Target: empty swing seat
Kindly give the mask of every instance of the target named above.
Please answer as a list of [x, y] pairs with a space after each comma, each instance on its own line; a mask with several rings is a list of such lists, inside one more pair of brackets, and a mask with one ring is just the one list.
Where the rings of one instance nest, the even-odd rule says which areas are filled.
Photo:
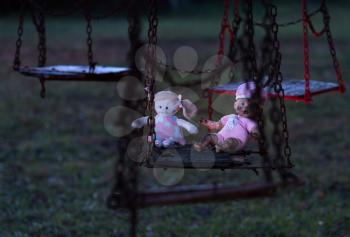
[[[135, 193], [134, 205], [140, 208], [143, 208], [155, 206], [164, 206], [190, 204], [197, 203], [246, 199], [273, 196], [280, 188], [284, 188], [290, 186], [299, 186], [304, 184], [304, 181], [295, 176], [295, 179], [287, 179], [280, 182], [269, 182], [263, 181], [239, 185], [227, 184], [200, 184], [189, 186], [174, 186], [170, 188], [158, 189], [147, 191], [139, 191]], [[125, 200], [121, 194], [122, 193], [114, 192], [109, 196], [107, 203], [108, 207], [112, 209], [128, 208], [130, 204], [129, 199]]]
[[[296, 79], [286, 79], [282, 81], [282, 86], [284, 90], [284, 96], [285, 100], [301, 101], [305, 101], [304, 96], [305, 98], [305, 81]], [[315, 80], [310, 80], [310, 90], [311, 96], [320, 94], [332, 91], [341, 91], [340, 87], [337, 83], [317, 81]], [[209, 94], [229, 94], [234, 95], [237, 88], [243, 82], [234, 82], [209, 88], [208, 91]], [[268, 91], [268, 96], [273, 98], [278, 96], [274, 92], [271, 87]]]
[[[208, 202], [234, 200], [251, 198], [266, 197], [274, 195], [278, 188], [282, 186], [282, 183], [258, 182], [236, 186], [231, 184], [222, 185], [224, 184], [210, 184], [186, 186], [179, 186], [171, 187], [171, 189], [155, 190], [143, 192], [141, 191], [135, 193], [134, 205], [140, 208], [143, 208], [155, 206], [161, 206], [182, 204], [188, 204]], [[107, 204], [109, 208], [113, 209], [128, 208], [128, 200], [123, 200], [121, 193], [113, 192], [107, 200]], [[284, 185], [291, 185], [292, 183], [285, 182]]]
[[117, 67], [99, 66], [95, 66], [94, 70], [90, 70], [90, 66], [72, 65], [53, 65], [55, 66], [35, 67], [22, 67], [17, 70], [24, 75], [38, 78], [42, 78], [46, 80], [67, 81], [100, 81], [102, 82], [117, 81], [126, 76], [131, 74], [132, 70], [126, 67]]
[[217, 153], [213, 150], [208, 150], [200, 152], [195, 151], [190, 144], [186, 144], [188, 145], [165, 149], [159, 148], [154, 148], [153, 155], [143, 164], [148, 168], [175, 168], [196, 169], [194, 168], [202, 169], [230, 169], [241, 168], [254, 169], [255, 167], [250, 165], [252, 164], [245, 159], [247, 155], [255, 154], [259, 154], [259, 151], [247, 150], [241, 151], [234, 153]]

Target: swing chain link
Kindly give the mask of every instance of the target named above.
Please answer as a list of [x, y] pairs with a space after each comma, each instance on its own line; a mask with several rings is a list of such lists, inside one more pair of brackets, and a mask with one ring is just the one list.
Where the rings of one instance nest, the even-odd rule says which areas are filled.
[[[260, 101], [261, 95], [261, 78], [258, 72], [255, 49], [254, 40], [253, 10], [252, 4], [252, 0], [245, 1], [244, 8], [245, 17], [244, 22], [244, 32], [241, 38], [238, 40], [242, 55], [243, 59], [243, 67], [244, 71], [245, 81], [246, 82], [253, 80], [256, 87], [254, 98]], [[259, 146], [259, 152], [263, 159], [263, 164], [266, 181], [272, 181], [271, 168], [267, 147], [265, 129], [264, 113], [263, 109], [260, 103], [255, 108], [257, 113], [256, 118], [258, 126], [259, 132], [258, 142]]]
[[253, 16], [252, 1], [250, 0], [248, 2], [248, 19], [247, 24], [248, 38], [249, 56], [250, 64], [249, 62], [250, 68], [248, 69], [250, 74], [249, 78], [251, 78], [256, 79], [258, 75], [257, 70], [256, 52], [255, 48], [254, 39], [254, 33], [253, 20]]
[[228, 13], [229, 15], [228, 9], [229, 11], [229, 0], [224, 0], [224, 13], [221, 22], [221, 26], [219, 36], [219, 43], [220, 43], [218, 51], [218, 55], [217, 64], [220, 64], [221, 62], [222, 57], [224, 53], [224, 42], [225, 32], [226, 30], [230, 30], [229, 18]]
[[[278, 80], [279, 76], [278, 74], [281, 62], [280, 58], [279, 49], [279, 43], [277, 39], [278, 29], [278, 25], [276, 25], [275, 18], [277, 14], [277, 10], [275, 6], [267, 4], [268, 10], [268, 15], [271, 20], [270, 24], [269, 31], [273, 36], [271, 42], [272, 49], [271, 49], [273, 60], [269, 73], [269, 80], [268, 84], [272, 83], [271, 87], [272, 86], [279, 99], [280, 95], [282, 89]], [[271, 99], [270, 118], [273, 126], [272, 131], [272, 141], [274, 148], [275, 153], [274, 155], [273, 164], [276, 166], [282, 166], [283, 157], [282, 154], [282, 136], [280, 128], [282, 116], [280, 115], [283, 113], [281, 107], [279, 110], [276, 99]]]
[[16, 71], [20, 68], [21, 64], [20, 54], [22, 45], [22, 39], [24, 28], [25, 7], [25, 3], [22, 1], [20, 1], [20, 7], [19, 24], [17, 30], [17, 35], [16, 46], [15, 55], [13, 63], [13, 69]]
[[[32, 16], [33, 22], [37, 30], [39, 38], [38, 49], [39, 54], [38, 59], [38, 66], [41, 67], [45, 66], [46, 62], [46, 50], [47, 52], [46, 45], [46, 34], [45, 21], [45, 17], [44, 13], [39, 10], [32, 9]], [[39, 79], [41, 87], [40, 94], [41, 98], [44, 98], [46, 94], [45, 79], [41, 76]]]
[[309, 102], [311, 101], [310, 82], [310, 71], [309, 56], [309, 52], [308, 33], [308, 19], [306, 3], [307, 0], [302, 0], [302, 13], [303, 25], [302, 23], [303, 31], [303, 40], [304, 60], [304, 71], [305, 89], [305, 93], [304, 98], [305, 102]]
[[[275, 92], [278, 96], [280, 106], [280, 110], [274, 111], [271, 112], [271, 116], [278, 120], [282, 119], [282, 132], [284, 140], [284, 146], [283, 151], [288, 167], [292, 167], [293, 165], [290, 158], [291, 156], [291, 148], [289, 144], [289, 135], [287, 121], [287, 117], [286, 108], [284, 100], [284, 90], [282, 86], [283, 78], [281, 71], [282, 56], [280, 50], [280, 43], [278, 37], [278, 26], [276, 18], [277, 16], [277, 8], [274, 4], [270, 4], [270, 8], [271, 12], [270, 12], [272, 19], [272, 25], [271, 27], [273, 35], [273, 43], [274, 59], [275, 61], [273, 65], [272, 72], [272, 77], [274, 77], [274, 84], [273, 84]], [[282, 144], [282, 140], [281, 136], [279, 132], [279, 128], [276, 128], [273, 134], [273, 142], [276, 148], [276, 152], [280, 153]], [[278, 153], [276, 159], [280, 158]], [[278, 161], [284, 161], [283, 160], [275, 160]], [[285, 164], [279, 164], [283, 166]]]
[[235, 78], [234, 69], [234, 67], [237, 61], [236, 59], [238, 51], [238, 47], [235, 47], [236, 44], [237, 46], [238, 32], [240, 27], [241, 19], [240, 15], [239, 14], [239, 0], [235, 0], [234, 3], [234, 20], [233, 18], [231, 25], [232, 23], [233, 38], [234, 36], [233, 40], [231, 40], [229, 48], [229, 59], [233, 62], [233, 66], [231, 68], [229, 75], [230, 81], [233, 82]]
[[[302, 16], [301, 18], [287, 22], [281, 23], [278, 24], [279, 27], [287, 27], [298, 24], [304, 21]], [[316, 15], [320, 12], [322, 11], [322, 6], [321, 6], [309, 14], [308, 13], [308, 18], [310, 18]], [[254, 25], [262, 27], [265, 27], [269, 25], [263, 22], [254, 22]]]
[[[303, 9], [303, 13], [302, 17], [303, 23], [307, 23], [307, 25], [315, 37], [319, 37], [323, 35], [326, 31], [326, 27], [325, 20], [323, 22], [323, 28], [317, 32], [311, 20], [311, 14], [308, 14], [307, 5], [307, 0], [303, 0], [302, 5]], [[324, 0], [323, 0], [318, 11], [319, 12], [321, 12], [324, 17], [324, 8], [325, 4]]]
[[342, 78], [342, 74], [341, 72], [339, 60], [337, 58], [336, 52], [333, 39], [330, 28], [330, 17], [327, 6], [326, 5], [325, 0], [323, 0], [322, 3], [321, 10], [323, 14], [323, 18], [324, 24], [327, 40], [329, 47], [330, 53], [332, 58], [333, 64], [336, 74], [337, 79], [339, 86], [340, 91], [343, 92], [345, 91], [345, 86], [344, 82]]
[[45, 31], [46, 33], [45, 24], [45, 19], [44, 14], [40, 12], [38, 15], [39, 21], [37, 27], [38, 32], [39, 36], [39, 40], [38, 49], [39, 53], [38, 64], [39, 67], [45, 66], [46, 62], [46, 42]]
[[[263, 43], [262, 56], [263, 54], [262, 65], [258, 71], [255, 52], [254, 51], [255, 65], [256, 71], [254, 76], [253, 74], [253, 80], [256, 85], [256, 90], [254, 94], [255, 99], [259, 100], [258, 111], [258, 115], [257, 120], [259, 131], [259, 137], [258, 139], [260, 155], [261, 155], [263, 159], [262, 163], [263, 163], [265, 178], [268, 181], [272, 181], [273, 177], [271, 171], [271, 162], [270, 158], [268, 154], [268, 147], [266, 134], [265, 129], [265, 119], [264, 112], [261, 101], [262, 101], [263, 77], [265, 74], [266, 69], [265, 64], [266, 59], [272, 56], [265, 57], [265, 55], [271, 55], [271, 51], [264, 51], [264, 45]], [[268, 31], [266, 30], [264, 39], [262, 40], [265, 42], [271, 38]], [[264, 24], [268, 20], [268, 16], [266, 13], [263, 18]], [[252, 18], [251, 22], [252, 28], [254, 27], [253, 20]], [[267, 64], [270, 62], [268, 60]], [[250, 11], [252, 12], [252, 8]]]
[[157, 4], [156, 0], [149, 0], [150, 11], [149, 14], [148, 44], [147, 49], [146, 72], [146, 78], [145, 83], [146, 81], [146, 86], [145, 90], [147, 97], [146, 115], [148, 115], [147, 123], [148, 127], [148, 132], [147, 141], [149, 145], [148, 153], [146, 158], [148, 162], [152, 154], [154, 145], [155, 137], [155, 126], [154, 103], [154, 92], [155, 76], [156, 56], [157, 34], [158, 21], [157, 14]]
[[253, 21], [252, 8], [252, 4], [251, 0], [247, 0], [245, 6], [245, 12], [246, 18], [244, 21], [244, 32], [242, 36], [239, 40], [239, 47], [240, 45], [242, 55], [243, 63], [244, 74], [246, 82], [251, 79], [254, 79], [257, 74], [257, 67], [255, 55], [254, 36]]
[[[230, 49], [232, 45], [233, 46], [234, 37], [234, 33], [231, 25], [229, 21], [229, 0], [224, 0], [224, 12], [222, 17], [220, 30], [219, 35], [219, 47], [217, 53], [215, 65], [215, 69], [222, 67], [222, 61], [224, 56], [225, 46], [225, 34], [226, 30], [229, 34], [230, 42]], [[211, 86], [216, 86], [218, 85], [220, 80], [220, 76], [223, 70], [219, 70], [219, 73], [215, 73], [211, 82]]]
[[95, 68], [97, 64], [98, 63], [94, 61], [93, 49], [92, 30], [92, 26], [91, 7], [91, 2], [88, 1], [86, 4], [85, 9], [85, 17], [87, 25], [86, 24], [86, 29], [87, 37], [86, 41], [88, 49], [87, 55], [88, 59], [89, 69], [89, 73], [94, 73]]

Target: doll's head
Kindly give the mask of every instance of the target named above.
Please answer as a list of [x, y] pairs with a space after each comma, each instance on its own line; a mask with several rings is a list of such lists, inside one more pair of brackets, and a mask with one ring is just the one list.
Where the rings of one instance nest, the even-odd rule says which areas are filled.
[[257, 114], [259, 110], [260, 106], [260, 104], [264, 102], [266, 96], [264, 91], [262, 90], [261, 89], [260, 96], [262, 98], [258, 99], [254, 98], [254, 94], [256, 89], [255, 83], [253, 82], [242, 83], [237, 89], [236, 92], [236, 99], [234, 103], [234, 108], [237, 114], [243, 117], [254, 118]]
[[187, 99], [183, 100], [181, 95], [177, 95], [176, 93], [169, 91], [161, 91], [155, 94], [154, 102], [155, 110], [157, 114], [170, 115], [175, 115], [178, 111], [182, 109], [183, 110], [183, 114], [185, 118], [190, 119], [195, 116], [197, 112], [197, 108], [191, 101]]

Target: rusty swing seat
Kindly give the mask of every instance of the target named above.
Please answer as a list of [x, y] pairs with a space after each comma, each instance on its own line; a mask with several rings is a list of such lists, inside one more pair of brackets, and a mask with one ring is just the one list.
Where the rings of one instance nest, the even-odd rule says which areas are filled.
[[17, 71], [24, 75], [37, 78], [41, 78], [45, 80], [66, 81], [88, 81], [107, 82], [111, 82], [118, 81], [122, 78], [133, 73], [128, 67], [122, 67], [100, 66], [98, 65], [93, 68], [88, 66], [76, 65], [52, 65], [54, 66], [32, 67], [24, 66], [26, 67], [20, 67]]
[[[297, 186], [302, 185], [304, 181], [295, 176], [290, 172], [290, 178], [283, 181], [277, 182], [260, 181], [241, 185], [225, 184], [207, 184], [187, 186], [179, 186], [165, 189], [144, 191], [137, 192], [132, 200], [132, 205], [135, 205], [139, 208], [143, 208], [155, 206], [201, 203], [208, 202], [219, 202], [231, 200], [248, 199], [266, 197], [270, 197], [276, 194], [278, 189], [290, 186]], [[114, 192], [108, 197], [107, 204], [109, 208], [114, 209], [127, 208], [131, 200], [123, 200], [122, 196], [119, 192]]]
[[[284, 100], [301, 101], [305, 101], [305, 91], [304, 84], [305, 84], [304, 80], [296, 79], [283, 79], [282, 85], [284, 92]], [[331, 82], [327, 82], [312, 80], [310, 80], [310, 92], [311, 96], [317, 95], [333, 91], [341, 91], [341, 87], [339, 84]], [[235, 82], [208, 88], [208, 94], [227, 94], [234, 95], [237, 89], [241, 82]], [[273, 92], [273, 88], [267, 91], [268, 97], [273, 98], [277, 97], [276, 93]]]
[[[161, 148], [154, 148], [152, 154], [149, 159], [143, 162], [143, 166], [149, 168], [166, 168], [203, 169], [209, 168], [210, 169], [256, 169], [257, 167], [251, 164], [251, 162], [246, 159], [247, 156], [254, 154], [260, 154], [260, 151], [248, 150], [244, 150], [233, 153], [221, 152], [223, 153], [217, 153], [213, 150], [209, 150], [201, 152], [195, 151], [189, 143], [184, 146], [180, 146], [172, 147], [167, 149]], [[233, 158], [245, 158], [242, 161], [237, 160], [233, 160]], [[206, 153], [210, 151], [210, 154]]]

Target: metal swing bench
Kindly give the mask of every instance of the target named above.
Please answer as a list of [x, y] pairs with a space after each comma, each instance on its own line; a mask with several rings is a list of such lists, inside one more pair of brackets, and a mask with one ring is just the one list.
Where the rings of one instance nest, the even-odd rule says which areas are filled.
[[[89, 10], [84, 13], [87, 24], [87, 40], [86, 40], [88, 49], [87, 53], [88, 59], [88, 66], [80, 65], [58, 65], [46, 66], [46, 41], [45, 18], [45, 14], [58, 15], [61, 14], [48, 13], [39, 6], [33, 1], [27, 1], [21, 1], [21, 10], [17, 32], [18, 38], [17, 36], [15, 56], [13, 67], [14, 70], [26, 76], [39, 78], [41, 83], [41, 96], [45, 97], [45, 81], [84, 81], [107, 82], [113, 82], [118, 81], [122, 78], [129, 75], [135, 75], [136, 72], [128, 67], [117, 67], [97, 65], [93, 58], [92, 41], [92, 24], [91, 26], [92, 17]], [[22, 66], [21, 63], [20, 55], [22, 43], [22, 37], [24, 30], [24, 25], [25, 15], [27, 8], [27, 4], [33, 4], [30, 5], [32, 21], [38, 34], [38, 66]], [[71, 14], [75, 12], [71, 11], [68, 13]]]
[[[309, 80], [309, 88], [307, 91], [305, 88], [305, 81], [298, 79], [286, 79], [282, 81], [282, 85], [284, 92], [284, 99], [293, 101], [309, 103], [313, 96], [325, 93], [334, 91], [344, 93], [344, 87], [336, 83], [330, 82], [325, 82], [313, 80]], [[220, 94], [235, 95], [237, 89], [241, 82], [233, 82], [222, 85], [215, 86], [207, 89], [209, 120], [212, 116], [212, 96], [215, 94], [222, 95]], [[271, 87], [269, 88], [265, 88], [267, 92], [267, 96], [270, 98], [276, 98], [277, 94], [273, 90]]]
[[[329, 15], [327, 7], [323, 1], [319, 9], [314, 12], [309, 14], [306, 9], [306, 0], [303, 0], [302, 5], [303, 9], [302, 16], [304, 35], [304, 80], [294, 79], [286, 79], [280, 78], [283, 91], [283, 99], [307, 103], [311, 101], [313, 96], [334, 91], [343, 93], [345, 88], [338, 60], [336, 54], [333, 40], [331, 34], [329, 22]], [[155, 149], [153, 155], [146, 165], [149, 168], [157, 167], [170, 168], [187, 168], [210, 167], [219, 169], [232, 168], [246, 168], [255, 167], [248, 161], [238, 162], [231, 159], [237, 156], [242, 157], [246, 157], [253, 154], [261, 154], [260, 151], [251, 150], [241, 151], [233, 154], [225, 153], [221, 153], [215, 154], [215, 161], [213, 164], [211, 159], [206, 159], [205, 157], [191, 156], [192, 150], [190, 145], [170, 150], [167, 155], [160, 149]], [[314, 36], [318, 37], [326, 33], [336, 75], [337, 83], [331, 82], [326, 82], [314, 80], [310, 80], [309, 65], [309, 55], [307, 29], [311, 30]], [[235, 19], [232, 23], [232, 29], [228, 19], [228, 15], [229, 1], [224, 0], [224, 14], [221, 25], [220, 37], [220, 46], [218, 52], [218, 63], [224, 52], [224, 37], [225, 31], [228, 31], [230, 38], [230, 47], [234, 47], [236, 37], [241, 20], [238, 11], [238, 0], [234, 1], [235, 8], [234, 15]], [[234, 95], [241, 82], [231, 82], [227, 84], [211, 87], [206, 90], [208, 98], [208, 109], [209, 119], [211, 119], [213, 110], [212, 107], [212, 94], [225, 94]], [[321, 32], [316, 32], [309, 17], [319, 12], [323, 14], [324, 24], [324, 28]], [[275, 92], [272, 85], [266, 88], [268, 98], [278, 98], [279, 94]], [[253, 24], [257, 25], [266, 27], [266, 25], [255, 23]], [[266, 82], [267, 76], [262, 80]], [[230, 49], [231, 53], [236, 50]], [[281, 24], [277, 26], [282, 26], [287, 24]]]
[[[338, 92], [343, 93], [345, 90], [345, 85], [343, 80], [339, 62], [337, 58], [336, 52], [333, 39], [330, 28], [330, 18], [328, 10], [324, 0], [322, 1], [319, 9], [309, 14], [307, 10], [307, 0], [302, 0], [302, 17], [301, 19], [303, 31], [304, 61], [304, 80], [288, 78], [283, 80], [282, 85], [284, 92], [284, 99], [294, 101], [308, 103], [312, 101], [312, 97], [318, 95], [330, 92]], [[309, 48], [308, 31], [309, 29], [315, 37], [320, 37], [326, 34], [328, 46], [330, 51], [336, 76], [336, 82], [329, 82], [314, 80], [310, 80]], [[212, 95], [217, 94], [224, 94], [235, 95], [236, 90], [240, 83], [236, 82], [231, 82], [226, 84], [211, 87], [207, 89], [209, 113], [209, 118], [211, 117]], [[316, 31], [311, 19], [312, 16], [319, 12], [321, 12], [323, 17], [323, 27], [320, 31]], [[271, 88], [267, 87], [267, 96], [271, 98], [278, 97]], [[278, 24], [279, 27], [287, 26], [291, 24], [298, 23], [299, 21], [294, 22]], [[236, 19], [232, 24], [236, 25], [235, 31], [236, 33], [240, 21]], [[254, 23], [255, 25], [265, 27], [264, 23]], [[235, 14], [235, 18], [239, 19], [238, 10]], [[221, 41], [223, 41], [223, 37], [221, 37]], [[219, 49], [219, 53], [223, 53]]]
[[[285, 79], [282, 84], [284, 91], [284, 96], [285, 100], [300, 101], [305, 101], [305, 95], [308, 93], [312, 96], [328, 92], [335, 91], [343, 91], [342, 87], [339, 84], [331, 82], [325, 82], [313, 80], [309, 80], [310, 87], [309, 91], [310, 92], [305, 92], [305, 81], [298, 79]], [[227, 94], [234, 95], [237, 89], [241, 82], [233, 82], [222, 85], [219, 85], [208, 89], [208, 94]], [[273, 98], [277, 96], [271, 88], [267, 88], [267, 96]]]
[[68, 81], [88, 81], [109, 82], [119, 81], [121, 77], [127, 76], [131, 74], [131, 70], [127, 67], [116, 67], [100, 66], [98, 65], [93, 68], [88, 67], [90, 66], [66, 65], [57, 65], [53, 66], [33, 67], [22, 67], [17, 70], [24, 75], [33, 77], [42, 78], [45, 80]]
[[[248, 156], [255, 154], [260, 154], [260, 151], [251, 150], [247, 150], [239, 151], [235, 153], [229, 153], [225, 152], [221, 153], [217, 153], [213, 150], [209, 149], [203, 152], [198, 152], [193, 149], [191, 144], [186, 144], [188, 145], [176, 147], [168, 149], [154, 148], [152, 155], [146, 162], [145, 160], [144, 166], [148, 168], [173, 168], [196, 169], [219, 169], [223, 170], [228, 169], [242, 168], [256, 170], [256, 166], [252, 165], [251, 162], [245, 159]], [[234, 158], [244, 158], [241, 160], [234, 160]]]

